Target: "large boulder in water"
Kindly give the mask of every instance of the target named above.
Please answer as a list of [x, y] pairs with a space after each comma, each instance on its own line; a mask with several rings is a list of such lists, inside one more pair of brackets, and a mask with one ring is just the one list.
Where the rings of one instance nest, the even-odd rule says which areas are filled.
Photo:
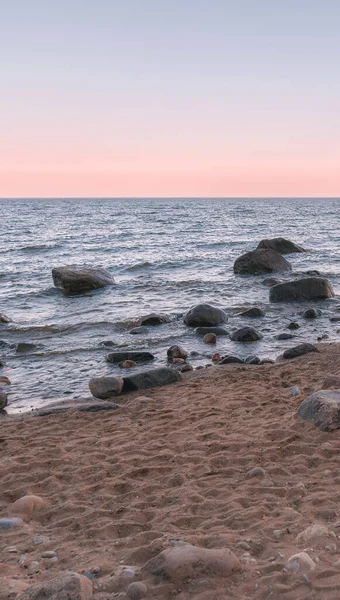
[[109, 271], [101, 268], [69, 266], [65, 266], [52, 269], [52, 274], [54, 285], [68, 294], [75, 294], [87, 292], [95, 289], [104, 287], [115, 283], [114, 279]]
[[105, 377], [92, 378], [89, 382], [89, 388], [92, 395], [97, 398], [102, 399], [107, 399], [118, 395], [122, 392], [124, 380], [120, 377], [110, 376], [103, 376]]
[[108, 353], [106, 357], [106, 360], [111, 363], [119, 363], [123, 361], [130, 360], [137, 362], [144, 362], [154, 360], [155, 356], [150, 352], [141, 350], [142, 351], [120, 351]]
[[270, 249], [256, 249], [256, 250], [248, 252], [237, 259], [234, 264], [234, 273], [239, 274], [243, 274], [260, 275], [273, 272], [282, 272], [291, 270], [291, 266], [289, 262], [278, 253]]
[[270, 249], [280, 254], [285, 254], [306, 252], [306, 250], [300, 246], [299, 246], [287, 239], [281, 237], [261, 240], [258, 245], [257, 249]]
[[184, 321], [187, 325], [197, 327], [208, 327], [218, 325], [227, 322], [228, 318], [227, 314], [221, 309], [214, 307], [209, 304], [200, 304], [191, 308], [186, 314], [184, 318]]
[[340, 428], [340, 390], [323, 390], [315, 393], [305, 399], [300, 405], [298, 409], [298, 414], [301, 419], [313, 422], [317, 427], [323, 431], [331, 431]]
[[252, 327], [244, 327], [235, 331], [231, 334], [230, 338], [232, 341], [243, 342], [252, 342], [257, 341], [263, 338], [263, 335], [254, 328]]
[[330, 298], [334, 296], [334, 292], [331, 285], [327, 279], [316, 277], [310, 277], [275, 285], [270, 290], [270, 302], [306, 301]]

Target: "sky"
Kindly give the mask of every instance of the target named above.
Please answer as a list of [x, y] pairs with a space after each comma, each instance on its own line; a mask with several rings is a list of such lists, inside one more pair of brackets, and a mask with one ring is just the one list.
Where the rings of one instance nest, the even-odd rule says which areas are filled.
[[0, 0], [0, 197], [173, 197], [340, 196], [340, 0], [135, 0]]

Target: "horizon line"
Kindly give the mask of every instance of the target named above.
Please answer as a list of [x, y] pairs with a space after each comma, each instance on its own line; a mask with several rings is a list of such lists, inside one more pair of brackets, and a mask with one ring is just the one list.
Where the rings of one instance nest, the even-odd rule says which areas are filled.
[[159, 199], [170, 200], [189, 199], [187, 200], [202, 199], [220, 200], [227, 199], [243, 200], [270, 199], [285, 199], [289, 200], [300, 199], [335, 199], [340, 200], [340, 196], [308, 196], [310, 195], [302, 196], [241, 196], [183, 196], [179, 195], [173, 196], [61, 196], [0, 196], [0, 201], [5, 200], [92, 200], [136, 200]]

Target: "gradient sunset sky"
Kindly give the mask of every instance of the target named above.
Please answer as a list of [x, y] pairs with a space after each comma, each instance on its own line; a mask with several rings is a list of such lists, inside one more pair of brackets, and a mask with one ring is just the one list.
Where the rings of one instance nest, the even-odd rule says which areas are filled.
[[0, 36], [1, 66], [0, 121], [0, 197], [36, 197], [240, 196], [340, 196], [340, 0], [8, 0], [1, 3]]

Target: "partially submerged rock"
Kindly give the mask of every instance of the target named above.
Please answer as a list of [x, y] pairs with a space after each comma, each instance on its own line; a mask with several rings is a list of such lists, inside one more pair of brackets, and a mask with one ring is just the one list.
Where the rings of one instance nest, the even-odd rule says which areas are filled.
[[28, 588], [23, 592], [17, 596], [16, 600], [91, 600], [93, 593], [93, 586], [91, 581], [87, 577], [74, 572], [65, 571], [59, 574], [55, 577], [46, 581], [40, 582]]
[[252, 327], [244, 327], [237, 330], [231, 334], [230, 338], [232, 341], [243, 342], [252, 342], [257, 341], [263, 338], [262, 334]]
[[286, 239], [282, 237], [276, 237], [278, 238], [267, 239], [261, 240], [258, 245], [257, 249], [264, 248], [270, 249], [280, 254], [301, 253], [306, 251], [305, 249]]
[[237, 259], [234, 264], [234, 273], [239, 274], [261, 275], [266, 273], [277, 272], [283, 272], [291, 270], [291, 266], [288, 261], [275, 251], [268, 249], [256, 249], [256, 250], [248, 252]]
[[301, 419], [310, 421], [322, 431], [332, 431], [340, 428], [340, 390], [321, 390], [306, 398], [300, 405], [298, 409], [298, 414]]
[[102, 399], [107, 399], [112, 397], [117, 396], [122, 392], [124, 382], [122, 378], [117, 376], [109, 376], [105, 377], [92, 378], [89, 382], [89, 388], [92, 395], [97, 398]]
[[270, 289], [270, 302], [282, 302], [303, 301], [318, 300], [334, 297], [334, 292], [331, 285], [327, 279], [315, 277], [309, 277], [302, 279], [291, 281], [276, 285]]
[[167, 351], [167, 357], [169, 361], [174, 361], [174, 359], [178, 359], [178, 358], [186, 360], [187, 356], [188, 356], [188, 352], [182, 347], [178, 345], [172, 345]]
[[180, 543], [165, 550], [150, 560], [142, 567], [142, 575], [152, 575], [175, 584], [180, 584], [189, 579], [193, 580], [201, 576], [226, 578], [234, 572], [240, 570], [240, 563], [236, 556], [228, 549], [210, 549], [197, 547], [184, 543]]
[[145, 326], [139, 326], [134, 328], [133, 328], [128, 332], [132, 335], [140, 335], [147, 334], [149, 331], [147, 327]]
[[223, 357], [218, 364], [220, 365], [231, 364], [233, 363], [238, 364], [242, 364], [244, 363], [243, 359], [233, 355], [228, 355], [224, 357]]
[[22, 353], [33, 352], [37, 350], [37, 345], [33, 343], [25, 342], [18, 342], [20, 343], [16, 344], [16, 352], [18, 353]]
[[41, 417], [50, 415], [66, 413], [67, 412], [76, 410], [80, 412], [88, 412], [93, 413], [103, 411], [108, 411], [120, 409], [120, 405], [116, 404], [111, 401], [109, 402], [100, 401], [98, 402], [76, 402], [66, 403], [58, 405], [50, 405], [44, 408], [36, 409], [38, 410], [33, 411], [32, 416], [37, 417]]
[[216, 334], [212, 333], [207, 333], [203, 338], [203, 342], [209, 344], [216, 344], [217, 338]]
[[287, 332], [283, 332], [281, 333], [276, 335], [275, 338], [280, 341], [285, 340], [291, 339], [295, 337], [294, 334], [286, 333]]
[[162, 386], [177, 382], [181, 380], [180, 374], [176, 371], [172, 369], [164, 367], [148, 371], [137, 373], [124, 378], [124, 385], [123, 392]]
[[206, 327], [218, 325], [227, 322], [228, 318], [227, 314], [221, 309], [213, 306], [209, 304], [200, 304], [191, 308], [186, 314], [184, 318], [184, 321], [187, 325], [195, 327]]
[[114, 279], [109, 271], [105, 269], [85, 266], [65, 266], [52, 269], [52, 276], [55, 287], [56, 287], [62, 290], [67, 294], [78, 294], [111, 285], [115, 283]]
[[12, 320], [12, 319], [2, 313], [0, 313], [0, 323], [3, 324], [7, 324], [13, 321]]
[[140, 325], [143, 326], [153, 326], [160, 325], [166, 323], [170, 323], [171, 319], [168, 315], [162, 314], [152, 313], [150, 314], [145, 316], [140, 319]]
[[258, 307], [252, 307], [250, 308], [245, 310], [237, 314], [236, 316], [247, 317], [252, 318], [256, 318], [265, 316], [265, 312], [261, 309]]
[[286, 350], [283, 353], [283, 358], [288, 359], [296, 358], [296, 357], [313, 352], [319, 352], [319, 351], [315, 345], [308, 343], [303, 343], [296, 346]]
[[0, 388], [0, 411], [4, 409], [7, 406], [8, 402], [8, 397], [6, 393], [2, 390]]
[[111, 363], [119, 363], [126, 360], [131, 360], [135, 362], [145, 362], [154, 360], [155, 356], [151, 353], [146, 351], [117, 351], [106, 354], [106, 360]]
[[314, 319], [320, 316], [321, 314], [321, 310], [319, 309], [309, 308], [303, 312], [302, 317], [306, 319]]

